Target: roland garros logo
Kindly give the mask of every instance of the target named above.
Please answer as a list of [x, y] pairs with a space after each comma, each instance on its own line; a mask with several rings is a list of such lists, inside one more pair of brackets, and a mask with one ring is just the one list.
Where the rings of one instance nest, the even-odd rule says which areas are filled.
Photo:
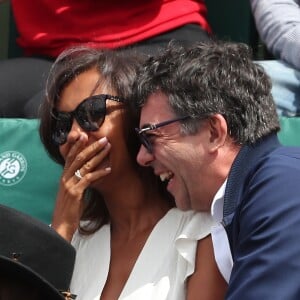
[[25, 175], [27, 171], [27, 162], [25, 158], [20, 152], [14, 151], [5, 151], [7, 152], [0, 153], [0, 185], [9, 186], [15, 185], [21, 181]]

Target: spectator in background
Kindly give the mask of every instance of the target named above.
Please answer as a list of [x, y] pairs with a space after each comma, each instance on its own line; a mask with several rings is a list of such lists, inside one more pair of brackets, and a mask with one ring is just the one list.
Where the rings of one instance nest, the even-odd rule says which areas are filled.
[[76, 299], [68, 291], [73, 269], [75, 258], [75, 249], [51, 228], [47, 225], [27, 215], [6, 206], [0, 205], [0, 300], [7, 300], [67, 300]]
[[203, 0], [132, 0], [126, 1], [118, 0], [104, 1], [88, 0], [82, 1], [70, 0], [66, 1], [56, 0], [49, 1], [45, 0], [35, 0], [27, 1], [11, 0], [11, 6], [19, 35], [17, 41], [24, 52], [24, 57], [0, 61], [0, 117], [37, 117], [42, 95], [42, 91], [51, 64], [61, 51], [71, 46], [86, 44], [95, 47], [114, 49], [125, 49], [133, 47], [142, 52], [148, 54], [155, 54], [172, 39], [178, 40], [183, 46], [188, 46], [197, 41], [207, 40], [210, 29], [206, 19], [206, 7]]
[[251, 5], [256, 24], [257, 29], [262, 40], [270, 52], [276, 60], [259, 61], [266, 71], [272, 80], [272, 92], [277, 108], [279, 115], [288, 116], [300, 116], [300, 0], [250, 0]]

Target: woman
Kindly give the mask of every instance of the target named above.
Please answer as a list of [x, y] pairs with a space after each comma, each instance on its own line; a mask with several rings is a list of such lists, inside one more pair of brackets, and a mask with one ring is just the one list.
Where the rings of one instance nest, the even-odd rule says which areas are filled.
[[77, 251], [76, 261], [70, 292], [78, 295], [77, 299], [156, 299], [224, 299], [225, 284], [214, 263], [212, 246], [209, 234], [212, 223], [209, 215], [190, 212], [182, 212], [174, 208], [174, 202], [166, 193], [157, 178], [148, 168], [140, 168], [135, 159], [140, 144], [133, 130], [138, 124], [138, 117], [130, 106], [131, 88], [141, 59], [131, 55], [85, 48], [74, 48], [61, 54], [52, 67], [47, 84], [47, 98], [43, 105], [40, 131], [42, 140], [51, 157], [64, 166], [52, 225], [66, 240], [71, 240]]

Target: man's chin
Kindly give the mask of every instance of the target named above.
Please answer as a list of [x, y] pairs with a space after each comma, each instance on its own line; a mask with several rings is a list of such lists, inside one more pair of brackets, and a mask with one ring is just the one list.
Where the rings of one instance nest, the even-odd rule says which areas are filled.
[[187, 200], [188, 199], [185, 199], [179, 198], [174, 195], [173, 196], [175, 199], [176, 207], [182, 211], [186, 211], [191, 210], [191, 208]]
[[171, 179], [168, 183], [167, 188], [168, 192], [172, 195], [175, 200], [176, 206], [179, 209], [183, 211], [187, 211], [192, 209], [191, 208], [189, 197], [185, 196], [188, 193], [182, 193], [182, 189], [177, 185], [175, 183], [174, 179]]

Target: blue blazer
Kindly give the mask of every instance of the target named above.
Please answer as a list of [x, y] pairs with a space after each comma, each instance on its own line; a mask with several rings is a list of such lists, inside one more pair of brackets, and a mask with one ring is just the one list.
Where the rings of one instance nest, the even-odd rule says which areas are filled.
[[224, 215], [223, 221], [228, 237], [234, 262], [226, 298], [232, 300], [300, 300], [300, 148], [281, 146], [275, 133], [253, 145], [243, 146], [233, 164], [229, 175], [224, 198]]

